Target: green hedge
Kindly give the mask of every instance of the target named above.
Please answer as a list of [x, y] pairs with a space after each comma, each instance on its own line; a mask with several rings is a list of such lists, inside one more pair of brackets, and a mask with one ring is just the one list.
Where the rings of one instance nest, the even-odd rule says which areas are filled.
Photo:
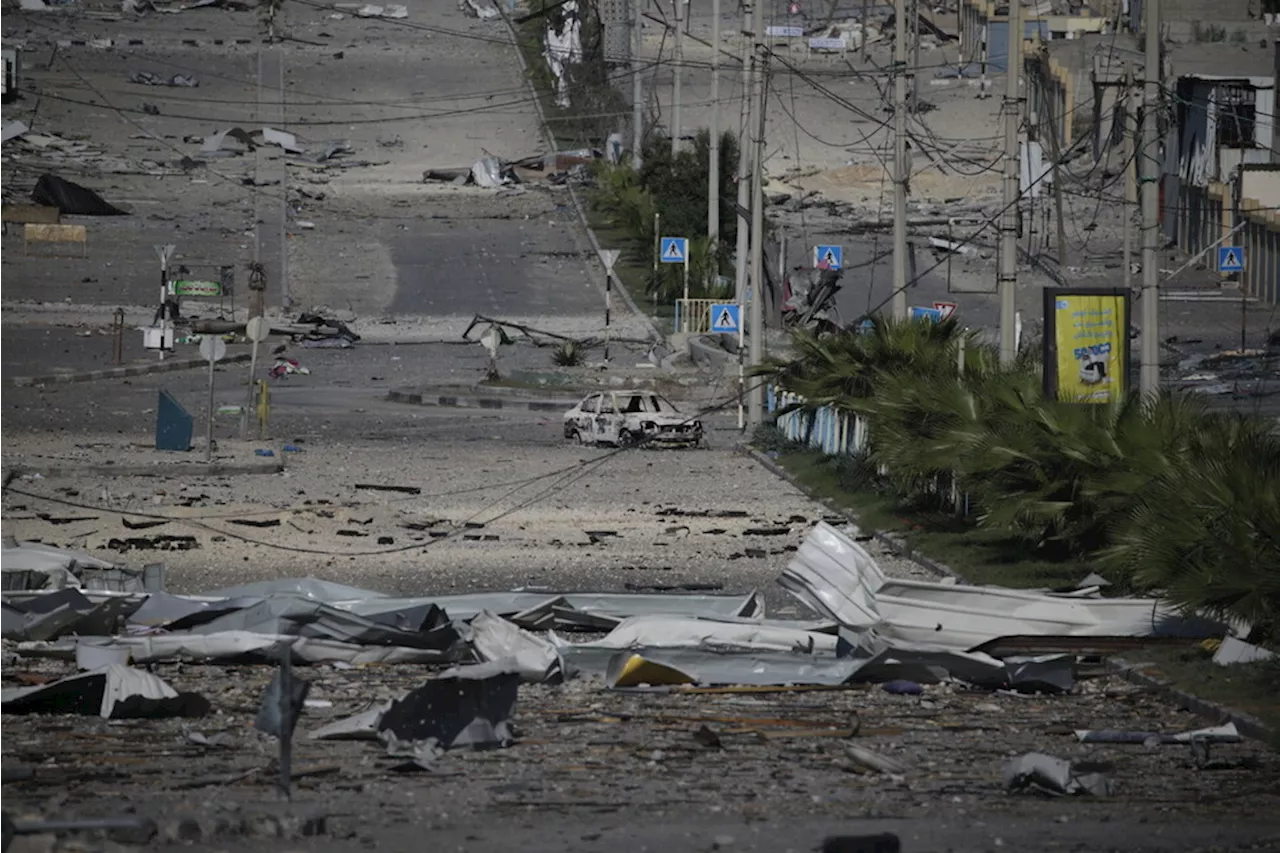
[[[995, 350], [952, 322], [894, 321], [877, 316], [869, 333], [826, 337], [796, 336], [794, 357], [775, 360], [756, 372], [806, 400], [801, 410], [829, 406], [864, 417], [869, 425], [868, 462], [886, 471], [878, 486], [912, 505], [937, 499], [938, 485], [954, 477], [976, 508], [971, 523], [1013, 534], [1044, 557], [1090, 560], [1120, 590], [1161, 591], [1168, 599], [1188, 609], [1247, 620], [1264, 637], [1276, 637], [1280, 614], [1280, 441], [1274, 423], [1245, 414], [1214, 411], [1199, 399], [1169, 391], [1145, 398], [1135, 393], [1113, 405], [1072, 405], [1043, 397], [1039, 360], [1035, 353], [1024, 353], [1013, 367], [1000, 368]], [[965, 369], [958, 368], [962, 344]]]

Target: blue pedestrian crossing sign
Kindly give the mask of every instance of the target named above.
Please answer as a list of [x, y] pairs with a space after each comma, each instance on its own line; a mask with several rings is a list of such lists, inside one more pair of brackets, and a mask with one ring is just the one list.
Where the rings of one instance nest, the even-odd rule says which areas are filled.
[[1218, 250], [1218, 271], [1223, 273], [1244, 271], [1244, 248], [1235, 246], [1221, 246]]
[[660, 259], [662, 263], [687, 263], [688, 258], [687, 243], [687, 238], [679, 237], [662, 237], [660, 243]]
[[814, 249], [814, 267], [820, 267], [824, 264], [830, 269], [835, 269], [837, 270], [842, 268], [842, 246], [836, 245], [817, 245]]
[[738, 334], [741, 330], [741, 305], [732, 303], [713, 303], [711, 307], [711, 333], [731, 333]]

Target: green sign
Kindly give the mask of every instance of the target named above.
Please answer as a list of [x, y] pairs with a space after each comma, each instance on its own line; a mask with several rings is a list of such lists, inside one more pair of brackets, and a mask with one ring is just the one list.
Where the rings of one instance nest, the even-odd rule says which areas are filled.
[[172, 283], [172, 288], [175, 295], [193, 297], [218, 297], [223, 295], [222, 285], [218, 282], [205, 280], [177, 280]]

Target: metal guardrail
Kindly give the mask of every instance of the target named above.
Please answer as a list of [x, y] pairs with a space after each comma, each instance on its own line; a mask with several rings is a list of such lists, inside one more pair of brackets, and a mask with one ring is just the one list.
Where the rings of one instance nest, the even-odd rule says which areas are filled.
[[723, 303], [725, 300], [707, 299], [690, 299], [676, 299], [674, 328], [677, 333], [706, 334], [711, 333], [711, 315], [712, 305]]
[[[811, 429], [809, 418], [801, 411], [788, 412], [776, 418], [777, 426], [789, 440], [804, 443], [829, 455], [853, 455], [867, 450], [867, 424], [862, 418], [823, 407], [813, 414]], [[790, 392], [778, 391], [771, 386], [768, 390], [768, 408], [771, 413], [802, 402], [803, 398]]]
[[[855, 414], [842, 413], [828, 407], [821, 407], [810, 416], [803, 411], [792, 411], [775, 417], [775, 424], [787, 439], [821, 451], [828, 456], [847, 455], [859, 455], [868, 451], [869, 423]], [[958, 488], [953, 476], [935, 480], [930, 491], [942, 495], [944, 503], [963, 515], [968, 515], [970, 510], [969, 495]], [[803, 401], [803, 397], [767, 385], [766, 401], [767, 409], [771, 414]], [[887, 473], [882, 465], [881, 473]]]

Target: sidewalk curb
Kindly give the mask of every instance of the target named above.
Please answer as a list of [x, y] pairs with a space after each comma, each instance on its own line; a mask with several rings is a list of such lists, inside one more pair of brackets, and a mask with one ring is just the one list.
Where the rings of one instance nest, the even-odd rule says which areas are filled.
[[[206, 367], [208, 363], [204, 358], [158, 361], [153, 364], [127, 366], [75, 373], [64, 373], [6, 379], [4, 384], [13, 387], [26, 387], [56, 384], [65, 384], [110, 379], [133, 377]], [[251, 361], [251, 353], [236, 353], [224, 357], [217, 364], [245, 363]]]
[[400, 391], [392, 390], [386, 395], [389, 401], [413, 405], [474, 409], [546, 412], [564, 412], [579, 402], [577, 398], [565, 401], [541, 399], [517, 399], [497, 397], [485, 397], [463, 396], [435, 391]]
[[[1138, 670], [1121, 658], [1109, 658], [1104, 662], [1110, 672], [1133, 684], [1151, 689], [1165, 700], [1214, 724], [1221, 724], [1227, 721], [1234, 723], [1242, 735], [1251, 739], [1266, 742], [1276, 736], [1255, 717], [1197, 697]], [[741, 444], [739, 448], [767, 470], [784, 480], [835, 514], [845, 517], [858, 524], [855, 513], [833, 507], [827, 501], [815, 496], [809, 488], [770, 458], [754, 448]], [[906, 542], [895, 535], [877, 531], [872, 536], [902, 556], [926, 568], [954, 578], [962, 585], [969, 582], [948, 567], [915, 552]]]
[[1244, 737], [1260, 741], [1270, 741], [1275, 735], [1256, 717], [1200, 698], [1177, 688], [1166, 682], [1137, 670], [1136, 666], [1118, 658], [1109, 658], [1106, 662], [1108, 670], [1133, 684], [1151, 689], [1163, 698], [1182, 709], [1191, 712], [1213, 724], [1233, 723]]
[[[834, 514], [845, 518], [865, 531], [865, 527], [853, 512], [832, 506], [828, 501], [816, 495], [810, 488], [763, 453], [745, 444], [739, 444], [739, 449], [771, 473], [787, 482]], [[915, 551], [905, 540], [893, 534], [880, 531], [871, 531], [870, 535], [898, 555], [940, 575], [953, 578], [960, 584], [968, 585], [968, 581], [952, 569]]]
[[212, 463], [177, 461], [176, 462], [139, 465], [56, 465], [44, 467], [29, 465], [14, 467], [15, 474], [39, 473], [47, 477], [78, 476], [172, 477], [209, 476], [229, 476], [282, 473], [285, 469], [284, 461], [268, 463]]

